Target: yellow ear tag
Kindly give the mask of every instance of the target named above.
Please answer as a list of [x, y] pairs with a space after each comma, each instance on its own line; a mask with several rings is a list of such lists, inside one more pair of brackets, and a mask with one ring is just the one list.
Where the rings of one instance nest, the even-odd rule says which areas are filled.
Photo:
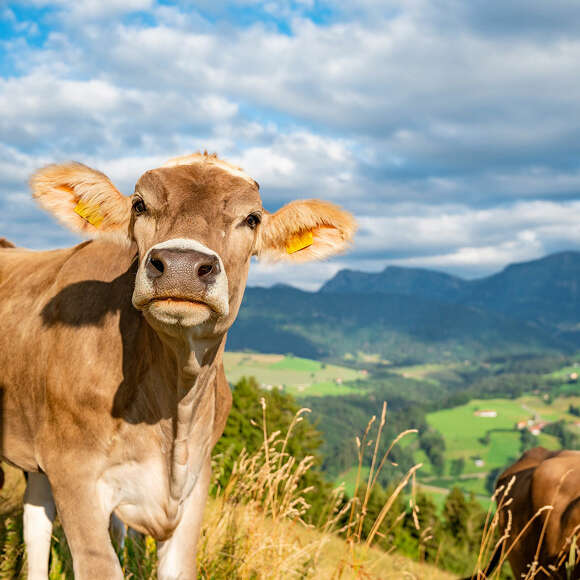
[[288, 254], [292, 254], [297, 252], [310, 246], [313, 244], [313, 235], [312, 231], [306, 231], [289, 239], [286, 244], [286, 250]]
[[92, 206], [81, 201], [79, 201], [74, 209], [75, 213], [76, 213], [86, 221], [95, 227], [99, 227], [103, 223], [104, 218], [99, 212], [97, 207]]

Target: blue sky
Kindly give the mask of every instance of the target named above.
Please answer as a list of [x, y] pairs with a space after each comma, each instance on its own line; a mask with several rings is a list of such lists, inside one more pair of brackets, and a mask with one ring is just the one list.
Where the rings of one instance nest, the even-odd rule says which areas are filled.
[[580, 249], [580, 2], [557, 0], [452, 0], [270, 1], [250, 0], [173, 2], [149, 0], [9, 0], [0, 5], [0, 234], [24, 246], [44, 248], [73, 244], [76, 240], [32, 204], [26, 182], [35, 167], [72, 158], [104, 171], [127, 194], [141, 173], [171, 157], [206, 148], [240, 165], [260, 183], [265, 208], [273, 210], [292, 199], [318, 197], [338, 202], [356, 214], [361, 228], [351, 252], [328, 262], [297, 267], [254, 265], [249, 284], [291, 283], [312, 290], [342, 267], [376, 271], [390, 264], [436, 268], [470, 278], [494, 272], [511, 262], [532, 259], [562, 249]]

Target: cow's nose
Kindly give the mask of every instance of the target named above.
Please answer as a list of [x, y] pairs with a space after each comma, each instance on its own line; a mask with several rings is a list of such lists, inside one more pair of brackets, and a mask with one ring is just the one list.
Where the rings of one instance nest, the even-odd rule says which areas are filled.
[[214, 282], [221, 270], [219, 260], [217, 256], [193, 250], [154, 249], [150, 252], [146, 267], [146, 272], [149, 278], [153, 280], [161, 278], [174, 281], [178, 285], [180, 280], [187, 279], [199, 282], [206, 286]]

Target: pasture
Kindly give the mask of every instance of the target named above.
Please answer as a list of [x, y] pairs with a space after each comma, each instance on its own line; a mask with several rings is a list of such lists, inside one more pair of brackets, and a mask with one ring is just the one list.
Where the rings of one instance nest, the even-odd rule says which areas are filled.
[[[485, 474], [497, 468], [503, 468], [521, 455], [521, 433], [516, 427], [517, 422], [531, 420], [538, 423], [562, 420], [572, 422], [578, 419], [567, 412], [570, 404], [576, 405], [580, 404], [580, 397], [557, 398], [551, 404], [537, 396], [528, 395], [515, 399], [475, 399], [464, 405], [427, 414], [428, 424], [441, 433], [445, 441], [446, 474], [452, 460], [461, 458], [465, 460], [464, 474], [459, 479], [446, 476], [438, 478], [432, 477], [426, 479], [430, 485], [446, 487], [460, 486], [463, 490], [485, 495]], [[550, 449], [560, 449], [558, 438], [541, 432], [536, 443]], [[475, 413], [487, 410], [497, 412], [496, 417], [480, 416]], [[426, 476], [431, 470], [428, 462], [423, 472]], [[417, 458], [425, 462], [424, 454], [417, 454]], [[476, 466], [475, 459], [481, 459], [484, 463]]]
[[575, 363], [571, 365], [566, 366], [551, 373], [548, 376], [555, 379], [568, 380], [572, 373], [580, 373], [580, 363]]
[[395, 366], [390, 369], [392, 372], [400, 375], [406, 378], [421, 380], [425, 380], [429, 382], [438, 383], [439, 381], [431, 375], [445, 371], [449, 371], [459, 366], [457, 363], [429, 363], [427, 364], [395, 367]]
[[255, 377], [261, 387], [267, 390], [280, 389], [290, 393], [297, 398], [308, 396], [336, 396], [349, 394], [357, 392], [361, 394], [361, 389], [356, 389], [346, 383], [359, 379], [367, 379], [364, 372], [346, 367], [335, 365], [289, 355], [227, 352], [223, 355], [227, 379], [231, 384], [235, 383], [242, 377]]

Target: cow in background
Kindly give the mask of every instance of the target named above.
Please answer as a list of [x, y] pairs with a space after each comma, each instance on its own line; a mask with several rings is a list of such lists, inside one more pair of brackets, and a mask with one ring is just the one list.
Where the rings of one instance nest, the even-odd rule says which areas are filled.
[[[516, 579], [529, 577], [538, 580], [552, 579], [571, 580], [580, 578], [580, 562], [567, 571], [570, 550], [580, 545], [580, 451], [561, 450], [549, 451], [542, 447], [536, 447], [524, 453], [520, 459], [501, 474], [496, 485], [498, 505], [502, 506], [499, 515], [499, 535], [510, 533], [506, 543], [497, 547], [483, 575], [471, 577], [475, 580], [486, 578], [491, 574], [506, 554]], [[571, 544], [575, 535], [577, 543]], [[550, 505], [553, 509], [542, 509]]]
[[173, 160], [140, 176], [132, 196], [124, 197], [104, 174], [77, 163], [49, 166], [37, 172], [30, 180], [35, 199], [69, 228], [94, 239], [68, 249], [37, 252], [0, 244], [0, 385], [3, 391], [3, 459], [29, 473], [24, 505], [24, 533], [28, 556], [28, 576], [30, 580], [47, 579], [52, 522], [57, 512], [70, 545], [76, 580], [121, 579], [123, 573], [107, 532], [112, 513], [134, 529], [158, 539], [159, 580], [196, 578], [195, 554], [210, 477], [210, 452], [223, 430], [232, 400], [222, 362], [227, 332], [236, 317], [241, 302], [252, 256], [298, 262], [323, 258], [347, 248], [356, 227], [351, 215], [330, 203], [314, 200], [292, 202], [272, 215], [263, 209], [257, 183], [241, 170], [213, 156], [197, 154]]

